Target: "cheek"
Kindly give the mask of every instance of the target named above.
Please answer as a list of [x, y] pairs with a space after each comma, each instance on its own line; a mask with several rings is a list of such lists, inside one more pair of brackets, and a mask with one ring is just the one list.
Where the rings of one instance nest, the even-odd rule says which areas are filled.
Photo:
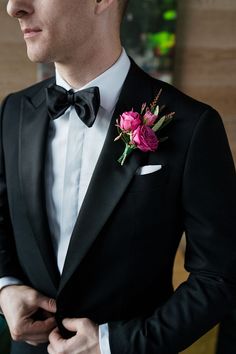
[[[75, 48], [82, 47], [96, 34], [94, 29], [95, 25], [92, 11], [88, 8], [88, 4], [87, 0], [83, 5], [83, 0], [79, 1], [70, 0], [70, 7], [67, 2], [59, 9], [54, 2], [55, 8], [44, 12], [41, 16], [43, 20], [44, 35], [43, 36], [45, 42], [41, 45], [50, 50], [51, 53], [59, 55], [68, 53], [75, 49]], [[55, 0], [49, 0], [53, 2]]]

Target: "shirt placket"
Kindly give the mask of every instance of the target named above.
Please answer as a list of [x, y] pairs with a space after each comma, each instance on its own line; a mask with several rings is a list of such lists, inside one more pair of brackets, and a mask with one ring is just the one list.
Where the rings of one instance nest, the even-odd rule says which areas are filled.
[[65, 163], [65, 168], [63, 190], [61, 214], [61, 235], [62, 235], [58, 251], [58, 262], [62, 268], [64, 261], [68, 248], [71, 236], [78, 214], [78, 202], [80, 183], [80, 179], [84, 138], [86, 127], [81, 121], [77, 115], [74, 108], [71, 108], [69, 115], [69, 123], [66, 158]]

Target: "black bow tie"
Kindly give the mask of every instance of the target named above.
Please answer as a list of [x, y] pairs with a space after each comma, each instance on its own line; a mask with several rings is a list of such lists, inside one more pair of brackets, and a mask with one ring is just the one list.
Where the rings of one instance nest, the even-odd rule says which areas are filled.
[[79, 117], [88, 127], [92, 126], [95, 120], [100, 104], [100, 96], [98, 87], [93, 87], [82, 90], [74, 93], [73, 90], [66, 91], [63, 87], [56, 85], [50, 85], [46, 90], [46, 94], [48, 109], [49, 116], [53, 119], [57, 118], [64, 114], [67, 109], [71, 106], [74, 106], [77, 113]]

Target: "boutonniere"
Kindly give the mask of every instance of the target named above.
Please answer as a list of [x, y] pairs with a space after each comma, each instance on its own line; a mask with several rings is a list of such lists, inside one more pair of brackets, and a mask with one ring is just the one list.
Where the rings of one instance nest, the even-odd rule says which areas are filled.
[[162, 88], [149, 106], [145, 103], [142, 105], [140, 113], [133, 111], [133, 110], [122, 113], [119, 118], [116, 122], [116, 126], [118, 130], [118, 135], [114, 141], [122, 139], [125, 144], [125, 148], [123, 153], [117, 161], [122, 165], [123, 165], [127, 157], [133, 150], [138, 149], [144, 152], [152, 151], [153, 152], [157, 150], [161, 142], [165, 141], [168, 137], [159, 138], [156, 134], [159, 131], [165, 126], [170, 123], [175, 113], [176, 112], [172, 112], [168, 114], [162, 115], [160, 114], [165, 106], [160, 107], [157, 103], [161, 93]]

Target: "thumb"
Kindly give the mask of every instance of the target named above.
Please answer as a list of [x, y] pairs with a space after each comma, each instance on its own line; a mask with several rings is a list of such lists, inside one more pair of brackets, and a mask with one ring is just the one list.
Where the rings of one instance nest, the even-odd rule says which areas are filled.
[[41, 296], [39, 300], [39, 307], [51, 313], [56, 313], [56, 303], [55, 299], [49, 298], [45, 296]]
[[68, 319], [63, 319], [62, 323], [64, 327], [68, 330], [73, 332], [77, 332], [78, 330], [78, 319], [72, 318], [73, 319], [66, 318]]

